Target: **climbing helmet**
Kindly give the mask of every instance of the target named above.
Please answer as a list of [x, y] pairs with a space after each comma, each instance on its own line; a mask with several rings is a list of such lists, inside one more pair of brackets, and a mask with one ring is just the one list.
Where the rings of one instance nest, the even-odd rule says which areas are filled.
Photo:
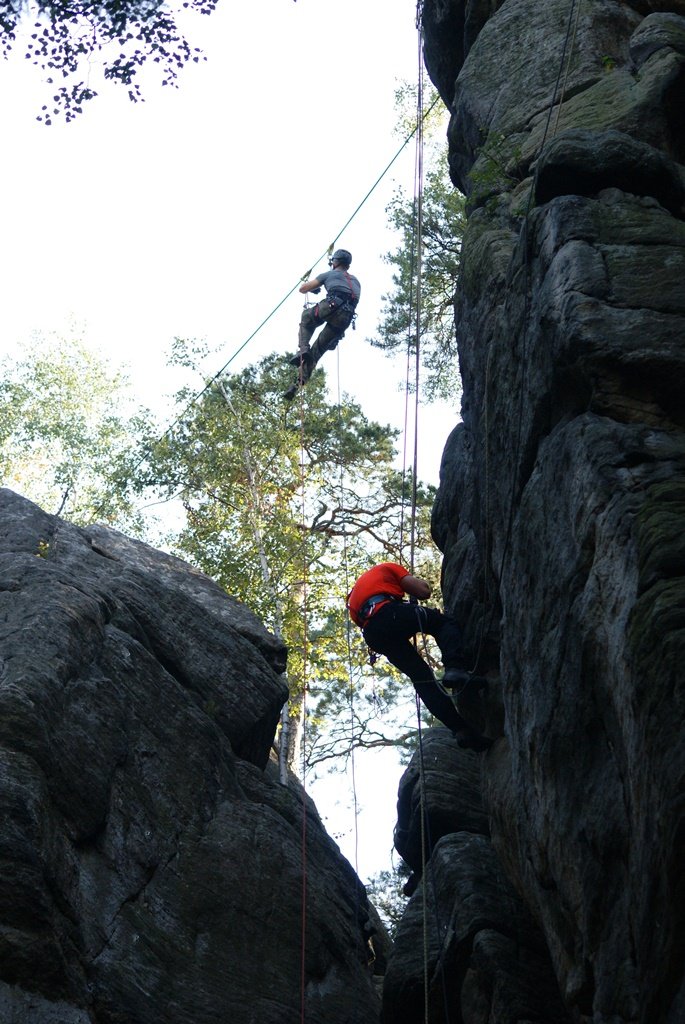
[[342, 249], [335, 250], [330, 258], [329, 262], [330, 266], [334, 263], [339, 263], [347, 267], [350, 266], [352, 259], [351, 253], [349, 251]]

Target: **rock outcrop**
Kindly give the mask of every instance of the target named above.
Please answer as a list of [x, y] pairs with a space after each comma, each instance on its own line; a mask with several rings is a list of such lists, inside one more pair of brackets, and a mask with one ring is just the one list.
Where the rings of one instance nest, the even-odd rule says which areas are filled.
[[369, 910], [362, 885], [323, 828], [313, 804], [296, 783], [282, 787], [269, 752], [287, 689], [284, 682], [285, 650], [251, 612], [190, 566], [103, 527], [74, 528], [7, 490], [0, 490], [0, 864], [0, 1019], [15, 1024], [187, 1024], [224, 1021], [234, 1024], [279, 1024], [304, 1018], [311, 1024], [377, 1021], [378, 999], [368, 965]]
[[[430, 1020], [483, 1024], [564, 1021], [591, 1024], [678, 1024], [685, 1019], [685, 810], [685, 120], [685, 5], [681, 2], [520, 0], [425, 0], [423, 7], [427, 68], [451, 112], [448, 153], [454, 183], [467, 194], [470, 210], [455, 308], [463, 387], [462, 420], [447, 440], [433, 522], [434, 535], [444, 554], [443, 581], [447, 604], [464, 624], [472, 661], [492, 682], [483, 713], [496, 744], [479, 762], [487, 831], [474, 832], [472, 812], [456, 805], [450, 833], [438, 827], [427, 870], [427, 898], [441, 923], [429, 926]], [[389, 966], [383, 1020], [406, 1024], [423, 1021], [423, 963], [418, 918], [424, 895], [420, 887], [409, 903]], [[402, 848], [415, 861], [422, 844], [415, 826]], [[450, 817], [428, 795], [428, 819]]]

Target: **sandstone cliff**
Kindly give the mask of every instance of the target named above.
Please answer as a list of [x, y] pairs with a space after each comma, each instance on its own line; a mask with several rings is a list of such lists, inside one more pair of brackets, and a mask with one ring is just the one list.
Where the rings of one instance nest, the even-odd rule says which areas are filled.
[[[488, 674], [491, 686], [480, 716], [497, 743], [478, 762], [479, 786], [473, 756], [430, 734], [426, 779], [432, 860], [403, 920], [385, 986], [383, 1020], [399, 1024], [424, 1021], [422, 907], [427, 900], [430, 1020], [481, 1024], [570, 1021], [603, 1024], [681, 1024], [685, 1019], [685, 730], [685, 53], [685, 3], [596, 0], [424, 0], [425, 53], [429, 72], [450, 110], [449, 157], [453, 181], [470, 199], [456, 314], [463, 391], [462, 418], [445, 448], [433, 528], [444, 557], [445, 601], [464, 623], [472, 664]], [[414, 869], [421, 872], [417, 772], [414, 765], [401, 786], [397, 846]], [[460, 798], [449, 799], [431, 775], [460, 780]]]
[[10, 491], [0, 490], [0, 949], [0, 1020], [5, 1024], [279, 1024], [301, 1020], [302, 996], [307, 1024], [377, 1021], [378, 1001], [368, 964], [369, 909], [358, 879], [322, 827], [315, 808], [296, 783], [283, 787], [268, 756], [286, 689], [284, 682], [285, 651], [246, 608], [186, 564], [100, 526], [81, 530], [47, 514]]

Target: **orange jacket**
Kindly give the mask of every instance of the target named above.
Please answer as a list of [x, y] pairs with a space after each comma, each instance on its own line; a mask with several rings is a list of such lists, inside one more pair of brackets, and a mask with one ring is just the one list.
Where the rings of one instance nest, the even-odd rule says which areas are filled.
[[[394, 598], [402, 598], [406, 595], [399, 581], [409, 575], [408, 571], [402, 566], [397, 563], [385, 562], [375, 566], [360, 576], [348, 596], [347, 605], [351, 618], [356, 625], [363, 627], [365, 623], [360, 614], [362, 606], [372, 597], [378, 595], [388, 595], [388, 601]], [[381, 603], [375, 607], [382, 607]]]

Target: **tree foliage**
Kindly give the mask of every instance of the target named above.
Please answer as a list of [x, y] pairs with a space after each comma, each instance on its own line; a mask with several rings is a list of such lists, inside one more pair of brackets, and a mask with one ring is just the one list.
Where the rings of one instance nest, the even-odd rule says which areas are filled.
[[[367, 418], [354, 401], [328, 402], [323, 371], [317, 370], [298, 401], [288, 405], [282, 396], [294, 373], [284, 357], [271, 356], [237, 374], [214, 381], [199, 394], [188, 387], [177, 394], [179, 417], [160, 438], [146, 414], [125, 412], [126, 381], [78, 341], [50, 337], [37, 344], [21, 358], [4, 361], [0, 396], [0, 464], [4, 481], [48, 509], [81, 524], [103, 519], [130, 532], [143, 533], [143, 522], [133, 500], [144, 494], [182, 506], [181, 527], [169, 543], [248, 606], [287, 643], [291, 720], [306, 726], [305, 765], [339, 766], [354, 748], [402, 747], [408, 755], [415, 743], [413, 690], [383, 658], [372, 670], [360, 632], [349, 623], [344, 600], [357, 576], [380, 559], [408, 563], [414, 489], [415, 493], [415, 571], [439, 590], [438, 556], [429, 535], [433, 488], [418, 486], [394, 467], [396, 430]], [[192, 368], [198, 355], [187, 343], [177, 342], [175, 360]]]
[[[177, 550], [253, 609], [267, 625], [281, 634], [289, 647], [288, 671], [293, 719], [301, 719], [304, 695], [307, 701], [307, 755], [310, 763], [347, 753], [352, 745], [365, 745], [374, 699], [361, 698], [352, 717], [348, 707], [367, 657], [357, 630], [349, 631], [344, 600], [357, 575], [378, 560], [401, 560], [400, 535], [408, 542], [409, 484], [393, 466], [396, 431], [366, 418], [356, 403], [331, 404], [326, 398], [324, 373], [317, 371], [297, 401], [289, 405], [281, 398], [294, 372], [283, 357], [271, 356], [235, 375], [213, 382], [197, 402], [189, 404], [190, 392], [180, 392], [178, 402], [188, 411], [155, 447], [140, 482], [182, 502], [187, 522], [178, 539]], [[426, 546], [432, 489], [417, 488], [422, 546]], [[385, 673], [385, 700], [392, 702], [397, 675]], [[374, 742], [397, 743], [397, 734], [388, 729], [373, 737]], [[421, 572], [436, 577], [433, 548]], [[179, 342], [177, 357], [191, 362], [190, 348]]]
[[[0, 0], [0, 44], [4, 57], [17, 45], [25, 46], [25, 57], [41, 69], [49, 86], [56, 87], [51, 104], [45, 104], [38, 119], [49, 125], [55, 116], [62, 115], [69, 121], [82, 112], [83, 103], [98, 95], [91, 83], [92, 66], [96, 59], [101, 63], [104, 79], [127, 87], [129, 98], [134, 102], [143, 99], [139, 81], [140, 72], [145, 63], [158, 67], [162, 85], [175, 85], [179, 73], [186, 63], [201, 60], [200, 51], [190, 46], [177, 24], [178, 15], [160, 0], [34, 0], [30, 4], [15, 0]], [[183, 0], [181, 8], [209, 15], [214, 9], [217, 0]]]
[[[370, 343], [392, 355], [403, 349], [415, 356], [418, 332], [422, 367], [425, 374], [422, 386], [423, 397], [450, 399], [459, 391], [459, 382], [454, 317], [454, 296], [461, 265], [461, 242], [465, 221], [465, 198], [451, 185], [444, 142], [437, 143], [435, 136], [442, 119], [433, 103], [436, 93], [426, 102], [431, 115], [426, 124], [425, 164], [426, 170], [421, 203], [421, 259], [420, 318], [417, 314], [418, 296], [418, 230], [419, 196], [407, 196], [405, 190], [398, 190], [386, 210], [391, 225], [399, 235], [400, 245], [383, 257], [393, 268], [393, 290], [383, 297], [384, 304], [376, 336]], [[407, 105], [413, 94], [406, 87], [397, 94], [401, 125], [407, 125]]]
[[406, 908], [407, 896], [402, 892], [410, 874], [410, 868], [401, 860], [396, 868], [382, 870], [367, 882], [366, 887], [368, 895], [386, 927], [392, 939], [394, 939], [399, 925]]
[[133, 509], [133, 498], [127, 483], [140, 444], [151, 432], [151, 421], [145, 410], [127, 411], [127, 380], [86, 347], [82, 340], [53, 336], [38, 337], [21, 357], [3, 359], [0, 386], [0, 470], [5, 483], [54, 513], [59, 513], [77, 523], [90, 522], [93, 516], [139, 533], [141, 524]]

